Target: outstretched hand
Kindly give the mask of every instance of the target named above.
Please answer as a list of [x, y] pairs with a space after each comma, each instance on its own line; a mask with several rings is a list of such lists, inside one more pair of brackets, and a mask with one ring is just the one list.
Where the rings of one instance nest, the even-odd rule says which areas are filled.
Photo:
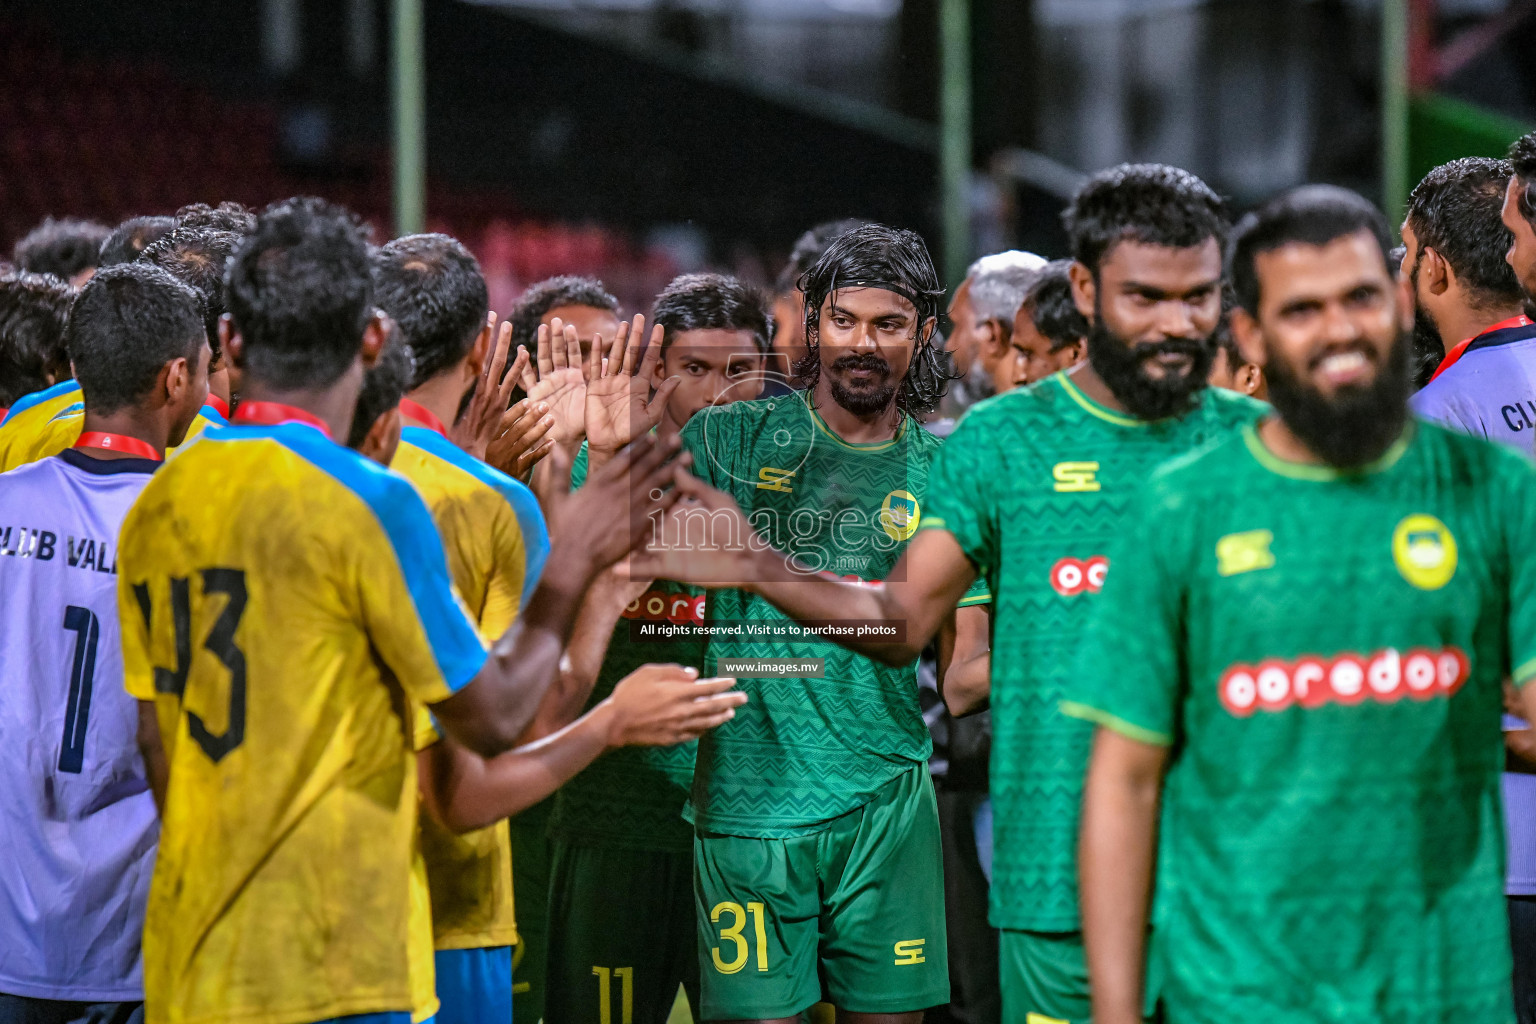
[[510, 371], [506, 370], [511, 340], [511, 323], [503, 322], [496, 333], [497, 314], [491, 311], [476, 343], [488, 342], [494, 332], [496, 336], [495, 348], [484, 364], [468, 408], [449, 431], [449, 438], [467, 453], [479, 459], [486, 459], [489, 446], [504, 430], [503, 422], [515, 385], [530, 364], [527, 350], [519, 350]]
[[623, 570], [631, 579], [663, 578], [710, 588], [747, 587], [759, 572], [759, 558], [771, 550], [768, 541], [759, 535], [731, 495], [708, 485], [680, 466], [673, 469], [671, 481], [676, 501], [660, 514], [645, 543], [626, 560]]
[[669, 462], [681, 445], [676, 438], [663, 441], [646, 434], [619, 452], [612, 460], [593, 470], [583, 487], [562, 496], [550, 495], [548, 513], [550, 532], [555, 544], [591, 559], [592, 566], [599, 571], [617, 562], [632, 550], [646, 543], [654, 518], [661, 518], [680, 495], [676, 488], [667, 486], [673, 482], [676, 467], [689, 465], [689, 456], [685, 454], [674, 464]]
[[745, 703], [748, 696], [731, 688], [737, 683], [733, 678], [698, 679], [696, 670], [673, 664], [647, 664], [620, 680], [609, 697], [614, 709], [614, 719], [609, 742], [611, 746], [667, 746], [692, 740], [733, 718], [737, 707]]
[[[542, 325], [537, 329], [537, 361], [525, 365], [520, 379], [529, 401], [546, 404], [554, 420], [550, 435], [556, 443], [577, 445], [585, 435], [585, 405], [586, 383], [579, 339], [575, 327], [565, 323], [559, 318], [553, 318], [550, 325]], [[594, 340], [594, 350], [599, 343]]]
[[489, 444], [484, 460], [494, 467], [526, 483], [533, 468], [555, 448], [555, 441], [549, 436], [555, 422], [546, 403], [523, 398], [502, 414], [499, 427], [500, 432]]
[[652, 394], [651, 382], [660, 358], [664, 330], [659, 324], [652, 329], [649, 345], [644, 345], [646, 317], [637, 314], [632, 321], [621, 324], [611, 345], [605, 347], [600, 336], [595, 339], [586, 363], [585, 429], [590, 451], [611, 453], [651, 430], [660, 422], [670, 396], [680, 382], [680, 378], [668, 378]]

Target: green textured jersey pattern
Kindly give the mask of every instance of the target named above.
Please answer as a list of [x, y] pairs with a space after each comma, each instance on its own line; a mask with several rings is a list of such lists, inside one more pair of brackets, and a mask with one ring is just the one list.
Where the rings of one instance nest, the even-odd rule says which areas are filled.
[[994, 857], [990, 915], [996, 928], [1067, 932], [1078, 928], [1076, 844], [1081, 788], [1091, 728], [1057, 712], [1105, 576], [1111, 540], [1121, 531], [1133, 495], [1157, 466], [1258, 417], [1268, 407], [1227, 391], [1201, 391], [1197, 407], [1182, 418], [1149, 422], [1117, 414], [1091, 401], [1062, 373], [1027, 389], [1006, 393], [969, 409], [947, 442], [935, 468], [925, 527], [949, 531], [989, 583], [993, 599], [991, 694], [993, 730], [991, 788], [994, 810]]
[[[607, 848], [684, 852], [692, 848], [693, 829], [681, 816], [692, 782], [697, 742], [661, 747], [624, 747], [605, 753], [557, 791], [550, 826], [552, 836]], [[628, 607], [615, 629], [586, 709], [609, 697], [618, 681], [644, 664], [673, 663], [701, 668], [703, 662], [703, 641], [696, 638], [642, 639], [634, 634], [634, 624], [646, 622], [702, 623], [704, 592], [673, 581], [657, 580], [648, 591]], [[584, 442], [573, 465], [572, 487], [585, 483], [588, 467], [587, 447]]]
[[1165, 468], [1151, 484], [1116, 555], [1068, 710], [1144, 742], [1171, 745], [1163, 802], [1154, 931], [1166, 974], [1162, 993], [1172, 1021], [1266, 1024], [1296, 1021], [1491, 1024], [1513, 1021], [1500, 792], [1502, 679], [1536, 676], [1536, 470], [1517, 453], [1420, 423], [1374, 464], [1349, 475], [1275, 460], [1252, 430]]
[[[700, 740], [690, 812], [700, 831], [752, 837], [787, 837], [813, 830], [869, 801], [884, 784], [931, 755], [931, 741], [917, 702], [916, 663], [891, 669], [816, 636], [760, 639], [745, 633], [735, 636], [710, 635], [704, 671], [716, 675], [719, 658], [824, 658], [826, 677], [741, 679], [749, 700], [730, 721]], [[942, 443], [908, 416], [892, 441], [863, 445], [848, 444], [831, 431], [801, 393], [703, 410], [692, 418], [682, 435], [696, 475], [733, 496], [761, 535], [815, 569], [867, 580], [885, 579], [924, 515], [930, 466]], [[788, 626], [790, 620], [764, 600], [739, 590], [721, 589], [710, 593], [705, 617], [712, 627]], [[962, 603], [985, 603], [985, 590], [976, 587]]]

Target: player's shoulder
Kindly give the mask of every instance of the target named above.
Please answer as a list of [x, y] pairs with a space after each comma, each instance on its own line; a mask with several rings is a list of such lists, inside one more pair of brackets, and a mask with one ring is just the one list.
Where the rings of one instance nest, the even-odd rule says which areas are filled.
[[1205, 387], [1200, 394], [1199, 409], [1202, 414], [1225, 425], [1239, 425], [1256, 422], [1273, 410], [1269, 404], [1238, 392], [1216, 387]]
[[1432, 420], [1415, 417], [1413, 424], [1414, 436], [1412, 448], [1423, 458], [1444, 463], [1454, 478], [1480, 480], [1497, 479], [1507, 481], [1518, 487], [1529, 487], [1536, 478], [1536, 466], [1528, 455], [1511, 446], [1448, 427]]
[[439, 465], [448, 471], [445, 476], [452, 486], [492, 493], [514, 507], [534, 498], [528, 487], [514, 478], [464, 451], [447, 438], [435, 431], [425, 428], [412, 426], [403, 429], [400, 450], [408, 455], [416, 453], [424, 464]]
[[45, 412], [53, 413], [77, 400], [81, 390], [79, 383], [72, 378], [42, 390], [21, 397], [10, 407], [4, 418], [0, 420], [0, 426], [11, 425], [29, 418], [30, 414]]
[[204, 463], [213, 460], [224, 462], [241, 449], [249, 451], [250, 470], [260, 472], [260, 464], [269, 460], [293, 463], [308, 471], [302, 488], [294, 496], [309, 500], [324, 499], [324, 490], [346, 491], [370, 507], [381, 520], [395, 520], [425, 513], [423, 501], [409, 480], [356, 451], [336, 443], [320, 431], [306, 425], [287, 423], [273, 426], [248, 426], [214, 427], [204, 432], [202, 442], [189, 446], [157, 476], [196, 480]]

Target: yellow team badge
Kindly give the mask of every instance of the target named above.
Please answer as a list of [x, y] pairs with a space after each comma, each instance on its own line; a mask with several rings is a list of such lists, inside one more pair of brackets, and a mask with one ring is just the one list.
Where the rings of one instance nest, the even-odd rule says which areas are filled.
[[1428, 514], [1415, 514], [1402, 519], [1394, 530], [1392, 541], [1393, 558], [1400, 573], [1412, 586], [1422, 590], [1436, 590], [1446, 585], [1454, 576], [1457, 565], [1457, 547], [1454, 537], [1442, 521]]
[[920, 507], [914, 495], [904, 490], [894, 490], [883, 499], [879, 514], [879, 522], [883, 531], [894, 540], [898, 542], [908, 540], [917, 530], [920, 520]]
[[1253, 530], [1225, 535], [1217, 541], [1216, 549], [1218, 575], [1225, 577], [1274, 567], [1275, 559], [1270, 547], [1273, 541], [1273, 533], [1268, 530]]

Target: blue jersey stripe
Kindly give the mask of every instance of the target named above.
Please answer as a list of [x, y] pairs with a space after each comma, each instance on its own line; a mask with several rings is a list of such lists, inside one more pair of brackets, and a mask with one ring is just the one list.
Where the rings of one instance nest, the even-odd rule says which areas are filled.
[[301, 457], [361, 499], [373, 513], [386, 534], [441, 673], [450, 690], [456, 692], [473, 679], [486, 661], [487, 652], [462, 605], [454, 597], [443, 544], [426, 503], [408, 481], [349, 449], [336, 444], [315, 428], [298, 424], [281, 424], [269, 427], [234, 426], [210, 428], [203, 436], [221, 442], [271, 438]]
[[519, 481], [465, 452], [436, 431], [421, 427], [407, 426], [402, 431], [402, 441], [413, 445], [468, 473], [501, 495], [514, 510], [523, 536], [526, 565], [522, 599], [525, 603], [536, 586], [549, 554], [550, 542], [546, 523], [533, 491]]
[[229, 426], [228, 421], [217, 409], [210, 405], [203, 405], [200, 410], [200, 415], [211, 424], [215, 426]]
[[20, 398], [10, 409], [0, 424], [2, 426], [29, 409], [63, 395], [81, 390], [77, 380], [70, 379], [59, 383], [41, 391], [33, 392]]

